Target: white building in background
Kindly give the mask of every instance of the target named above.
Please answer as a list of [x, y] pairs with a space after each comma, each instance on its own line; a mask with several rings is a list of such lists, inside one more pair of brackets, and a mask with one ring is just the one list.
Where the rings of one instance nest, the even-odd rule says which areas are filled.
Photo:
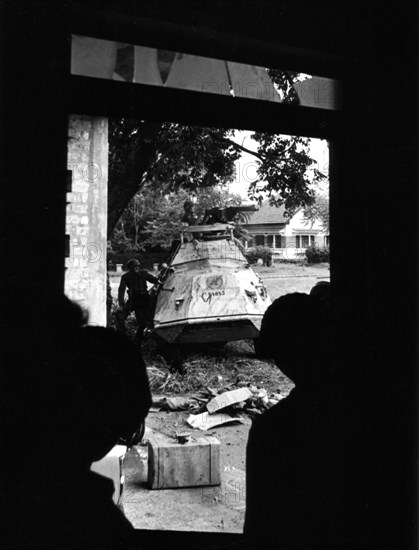
[[272, 249], [273, 258], [294, 259], [304, 256], [307, 248], [314, 245], [321, 247], [329, 245], [329, 236], [328, 232], [324, 227], [321, 220], [309, 221], [305, 219], [303, 207], [299, 209], [290, 217], [285, 217], [285, 207], [270, 206], [268, 202], [263, 202], [258, 211], [250, 213], [248, 221], [244, 226], [252, 236], [252, 241], [246, 244], [247, 247], [260, 245], [268, 247]]

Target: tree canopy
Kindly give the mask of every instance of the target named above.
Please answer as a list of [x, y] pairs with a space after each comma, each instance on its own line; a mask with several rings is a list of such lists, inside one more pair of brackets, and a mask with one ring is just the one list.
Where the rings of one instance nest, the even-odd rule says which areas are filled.
[[[169, 248], [174, 239], [178, 238], [181, 227], [185, 201], [190, 199], [191, 195], [189, 191], [182, 189], [171, 191], [166, 187], [158, 187], [146, 185], [143, 189], [134, 196], [118, 222], [111, 238], [112, 249], [116, 252], [123, 252], [127, 250], [143, 251], [148, 247], [156, 247]], [[206, 210], [216, 207], [236, 206], [241, 204], [241, 196], [232, 193], [224, 186], [219, 185], [212, 187], [197, 189], [195, 193], [196, 214], [201, 221]]]
[[305, 219], [308, 221], [313, 223], [314, 221], [319, 220], [322, 225], [324, 230], [328, 233], [330, 228], [329, 223], [329, 197], [328, 192], [319, 190], [315, 194], [315, 199], [313, 203], [307, 206], [304, 210]]
[[167, 122], [161, 123], [142, 121], [140, 123], [124, 119], [110, 121], [110, 162], [108, 212], [108, 221], [109, 233], [113, 230], [125, 209], [135, 194], [146, 186], [150, 189], [159, 188], [168, 192], [181, 190], [194, 191], [201, 188], [206, 188], [231, 181], [234, 176], [235, 163], [242, 154], [232, 139], [235, 131], [221, 129], [186, 126]]
[[[109, 125], [109, 144], [110, 150], [108, 212], [108, 235], [111, 235], [123, 213], [134, 196], [142, 189], [161, 189], [168, 193], [181, 190], [190, 192], [228, 183], [233, 180], [235, 173], [235, 164], [244, 151], [254, 156], [257, 164], [257, 178], [250, 184], [249, 197], [253, 200], [261, 202], [267, 193], [271, 204], [283, 205], [290, 212], [301, 206], [308, 206], [314, 202], [314, 193], [310, 185], [313, 180], [323, 178], [317, 170], [311, 171], [314, 161], [309, 155], [309, 139], [254, 131], [252, 137], [258, 144], [257, 149], [252, 151], [233, 141], [235, 129], [209, 128], [181, 125], [176, 123], [151, 121], [135, 121], [128, 119], [111, 119]], [[291, 84], [297, 75], [278, 71], [268, 71], [283, 96], [285, 102], [294, 103], [299, 100]]]

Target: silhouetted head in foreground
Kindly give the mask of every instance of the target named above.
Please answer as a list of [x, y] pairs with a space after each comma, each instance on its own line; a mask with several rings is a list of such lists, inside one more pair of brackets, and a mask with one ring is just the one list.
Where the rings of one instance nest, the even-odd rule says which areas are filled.
[[331, 286], [329, 281], [320, 281], [313, 286], [310, 292], [310, 295], [313, 296], [320, 301], [323, 305], [325, 307], [331, 312], [332, 306], [332, 301]]
[[[114, 485], [111, 480], [91, 471], [91, 464], [104, 456], [123, 438], [128, 440], [144, 421], [151, 403], [151, 399], [145, 366], [138, 351], [127, 337], [111, 329], [94, 326], [86, 326], [87, 316], [79, 306], [62, 296], [44, 317], [45, 321], [31, 330], [30, 353], [25, 351], [24, 356], [28, 363], [25, 378], [27, 388], [20, 397], [24, 425], [14, 437], [14, 456], [22, 455], [14, 476], [7, 522], [11, 544], [5, 543], [7, 548], [50, 549], [100, 548], [104, 549], [131, 548], [132, 526], [112, 500]], [[18, 360], [20, 353], [19, 349], [16, 354]]]
[[300, 293], [293, 293], [281, 297], [274, 301], [265, 312], [262, 322], [259, 338], [260, 349], [263, 356], [273, 358], [281, 371], [289, 377], [298, 387], [311, 386], [323, 383], [327, 379], [330, 372], [331, 349], [332, 345], [331, 336], [331, 323], [329, 311], [315, 297]]
[[50, 342], [50, 352], [48, 356], [48, 392], [45, 403], [45, 413], [48, 418], [48, 424], [46, 434], [52, 445], [57, 444], [64, 447], [66, 457], [75, 467], [79, 466], [84, 467], [104, 456], [121, 438], [129, 439], [145, 419], [151, 402], [149, 386], [145, 367], [139, 352], [126, 336], [111, 329], [91, 326], [80, 326], [83, 316], [75, 315], [75, 307], [67, 307], [71, 319], [63, 319], [61, 326], [54, 330], [55, 339]]

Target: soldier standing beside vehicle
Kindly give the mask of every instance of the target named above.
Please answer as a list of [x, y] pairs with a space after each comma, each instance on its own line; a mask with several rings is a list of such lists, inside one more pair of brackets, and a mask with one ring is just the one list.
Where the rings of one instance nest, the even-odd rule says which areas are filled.
[[[131, 312], [134, 311], [138, 325], [138, 328], [134, 340], [137, 345], [141, 344], [144, 330], [150, 318], [150, 298], [147, 288], [147, 281], [153, 284], [160, 283], [159, 279], [150, 274], [146, 270], [142, 269], [139, 261], [135, 259], [130, 259], [127, 264], [128, 270], [121, 278], [118, 290], [118, 297], [119, 307], [115, 314], [115, 318], [116, 328], [121, 332], [126, 333], [125, 321]], [[128, 294], [128, 299], [125, 303], [125, 294], [126, 290]]]

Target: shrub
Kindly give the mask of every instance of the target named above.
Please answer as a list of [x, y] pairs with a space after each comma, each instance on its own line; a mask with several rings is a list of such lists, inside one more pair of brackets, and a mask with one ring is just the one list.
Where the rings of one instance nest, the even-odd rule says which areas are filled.
[[330, 254], [329, 247], [325, 246], [326, 247], [320, 247], [315, 245], [306, 249], [305, 255], [308, 263], [316, 263], [329, 262]]
[[244, 252], [244, 255], [250, 264], [255, 264], [258, 259], [262, 259], [264, 265], [269, 266], [272, 264], [272, 253], [270, 248], [259, 245], [253, 248], [246, 249]]

